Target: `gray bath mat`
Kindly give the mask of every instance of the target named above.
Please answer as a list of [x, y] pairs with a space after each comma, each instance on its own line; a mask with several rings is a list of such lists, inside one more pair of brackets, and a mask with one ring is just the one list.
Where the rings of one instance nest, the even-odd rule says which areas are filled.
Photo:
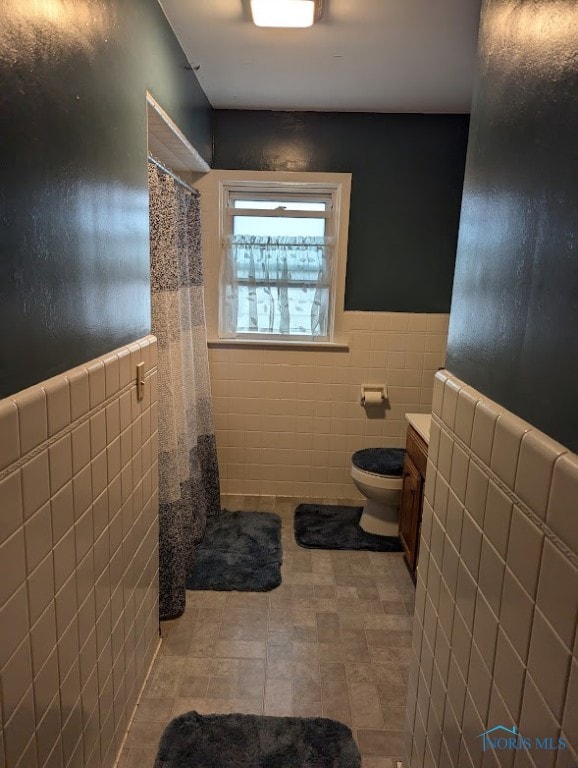
[[337, 505], [301, 504], [295, 509], [294, 529], [296, 542], [301, 546], [308, 548], [339, 550], [363, 550], [389, 552], [398, 552], [403, 551], [398, 536], [383, 536], [365, 532], [359, 524], [362, 511], [362, 507], [354, 507]]
[[208, 519], [204, 537], [195, 554], [193, 567], [187, 577], [187, 589], [193, 590], [250, 591], [268, 591], [281, 584], [281, 521], [278, 515], [270, 513], [246, 512], [230, 512], [224, 509], [221, 513]]
[[189, 712], [171, 721], [161, 739], [154, 768], [361, 768], [361, 759], [349, 728], [341, 723], [323, 718], [274, 717], [236, 714], [202, 716], [195, 712]]

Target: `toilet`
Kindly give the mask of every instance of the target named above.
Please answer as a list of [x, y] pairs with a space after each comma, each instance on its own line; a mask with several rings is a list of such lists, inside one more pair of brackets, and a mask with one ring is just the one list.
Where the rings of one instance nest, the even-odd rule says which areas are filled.
[[362, 529], [369, 533], [387, 536], [399, 536], [399, 511], [405, 450], [396, 448], [369, 448], [357, 451], [352, 455], [351, 476], [356, 487], [367, 498], [359, 523]]

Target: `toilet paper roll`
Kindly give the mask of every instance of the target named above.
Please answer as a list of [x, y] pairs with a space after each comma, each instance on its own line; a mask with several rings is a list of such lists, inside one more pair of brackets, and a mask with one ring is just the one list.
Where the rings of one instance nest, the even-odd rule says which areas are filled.
[[383, 396], [381, 391], [369, 391], [364, 393], [363, 400], [363, 406], [372, 406], [381, 405], [383, 401]]

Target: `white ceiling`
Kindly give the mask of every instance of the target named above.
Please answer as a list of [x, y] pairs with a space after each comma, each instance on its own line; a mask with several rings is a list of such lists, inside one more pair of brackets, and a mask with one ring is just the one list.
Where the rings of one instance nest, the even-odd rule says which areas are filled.
[[241, 0], [160, 0], [163, 8], [191, 64], [200, 66], [197, 76], [212, 105], [217, 108], [283, 109], [388, 112], [469, 112], [470, 105], [480, 4], [482, 0], [325, 0], [324, 18], [313, 27], [303, 30], [278, 30], [257, 28], [246, 17]]

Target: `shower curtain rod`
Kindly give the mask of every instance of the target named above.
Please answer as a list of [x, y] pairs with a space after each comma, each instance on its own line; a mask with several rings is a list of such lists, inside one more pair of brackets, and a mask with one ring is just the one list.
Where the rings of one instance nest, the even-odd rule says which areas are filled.
[[199, 192], [188, 184], [172, 171], [168, 168], [156, 158], [149, 154], [148, 156], [148, 160], [157, 166], [160, 170], [169, 175], [180, 185], [188, 191], [194, 195], [199, 195]]

